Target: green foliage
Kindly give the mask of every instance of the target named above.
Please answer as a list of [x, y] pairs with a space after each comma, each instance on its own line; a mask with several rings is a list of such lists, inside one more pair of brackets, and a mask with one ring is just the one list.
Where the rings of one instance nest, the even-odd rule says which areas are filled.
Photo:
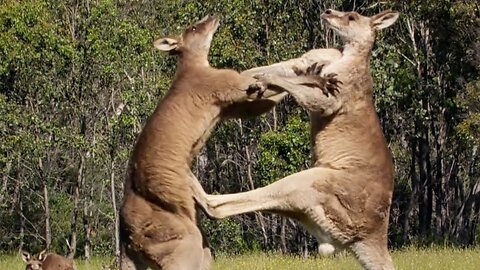
[[458, 134], [469, 142], [473, 143], [477, 145], [480, 144], [480, 80], [469, 83], [466, 87], [466, 91], [464, 96], [460, 98], [460, 104], [469, 115], [458, 124], [457, 129]]
[[202, 226], [208, 238], [209, 243], [213, 251], [217, 252], [221, 252], [231, 254], [236, 254], [243, 253], [249, 250], [252, 250], [252, 247], [259, 245], [255, 239], [248, 239], [253, 241], [246, 242], [245, 235], [239, 222], [229, 218], [223, 220], [215, 221], [204, 219], [202, 223]]
[[[56, 58], [57, 54], [61, 53], [63, 57], [68, 57], [72, 52], [71, 48], [65, 46], [66, 40], [56, 33], [57, 28], [44, 2], [32, 1], [23, 1], [21, 4], [16, 1], [6, 1], [0, 8], [0, 46], [2, 49], [2, 65], [0, 69], [0, 74], [5, 74], [11, 68], [24, 68], [28, 65], [39, 64], [47, 66], [52, 65]], [[39, 74], [42, 70], [28, 70]]]
[[51, 218], [51, 231], [53, 232], [52, 236], [52, 243], [54, 247], [64, 247], [65, 241], [68, 237], [67, 233], [70, 229], [71, 224], [70, 223], [71, 220], [70, 215], [66, 215], [66, 213], [70, 213], [73, 209], [73, 204], [71, 196], [62, 192], [51, 192], [49, 203], [50, 205], [54, 206], [50, 212]]
[[260, 157], [258, 162], [255, 166], [256, 176], [260, 182], [260, 185], [263, 186], [268, 184], [290, 174], [300, 171], [308, 167], [310, 159], [311, 146], [309, 138], [309, 126], [308, 122], [301, 119], [299, 115], [294, 115], [289, 118], [285, 126], [277, 131], [268, 131], [262, 134], [258, 143]]

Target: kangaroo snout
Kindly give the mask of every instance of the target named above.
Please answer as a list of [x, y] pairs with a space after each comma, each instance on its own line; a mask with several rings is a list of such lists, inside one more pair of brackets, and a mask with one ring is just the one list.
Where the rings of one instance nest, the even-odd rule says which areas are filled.
[[325, 10], [321, 15], [320, 18], [321, 18], [323, 22], [328, 22], [328, 19], [331, 19], [332, 17], [336, 17], [335, 11], [331, 9], [329, 9]]
[[214, 14], [209, 14], [204, 17], [199, 21], [195, 24], [200, 25], [211, 25], [215, 28], [217, 28], [219, 25], [220, 21], [220, 17]]
[[337, 11], [332, 9], [328, 9], [326, 10], [325, 10], [323, 14], [322, 13], [321, 18], [333, 16], [340, 17], [345, 14], [345, 12]]

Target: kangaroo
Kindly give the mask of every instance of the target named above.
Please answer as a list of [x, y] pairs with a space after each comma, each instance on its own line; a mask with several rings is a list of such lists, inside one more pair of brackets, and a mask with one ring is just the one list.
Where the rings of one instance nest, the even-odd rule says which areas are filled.
[[[144, 269], [149, 268], [167, 270], [176, 270], [209, 269], [211, 258], [210, 251], [197, 225], [194, 190], [203, 190], [190, 168], [193, 159], [205, 143], [216, 124], [223, 119], [235, 117], [243, 118], [257, 116], [273, 108], [286, 94], [280, 91], [266, 90], [261, 96], [255, 93], [250, 86], [258, 84], [256, 78], [227, 69], [217, 69], [210, 66], [208, 60], [208, 53], [213, 36], [220, 24], [216, 16], [207, 16], [189, 27], [178, 38], [161, 38], [154, 42], [154, 46], [158, 49], [178, 56], [177, 69], [172, 85], [165, 97], [160, 101], [139, 136], [130, 159], [126, 180], [123, 202], [120, 213], [121, 269]], [[321, 84], [323, 80], [316, 80]]]
[[42, 250], [37, 256], [33, 256], [29, 253], [25, 251], [21, 251], [21, 257], [26, 264], [25, 270], [76, 270], [75, 264], [73, 260], [54, 253], [46, 253], [46, 250]]
[[[322, 14], [322, 20], [341, 37], [344, 43], [343, 51], [331, 49], [312, 50], [302, 57], [264, 67], [252, 69], [253, 73], [267, 73], [257, 77], [264, 88], [283, 90], [291, 94], [299, 104], [309, 111], [311, 123], [311, 135], [314, 155], [312, 168], [290, 175], [267, 186], [247, 192], [224, 195], [207, 195], [202, 190], [196, 192], [198, 202], [211, 217], [220, 218], [253, 211], [266, 211], [278, 213], [298, 220], [319, 240], [321, 252], [328, 253], [346, 248], [352, 251], [364, 269], [395, 269], [387, 248], [387, 235], [394, 176], [393, 161], [385, 140], [378, 117], [375, 111], [372, 93], [373, 85], [369, 67], [369, 60], [374, 42], [376, 31], [389, 26], [397, 20], [399, 14], [391, 11], [385, 11], [371, 17], [362, 16], [355, 12], [342, 12], [329, 9]], [[297, 84], [305, 78], [287, 78], [278, 76], [292, 76], [296, 73], [314, 77], [316, 73], [332, 75], [343, 84], [340, 90], [325, 94], [317, 89]], [[305, 72], [312, 59], [326, 65], [322, 68], [315, 67]]]

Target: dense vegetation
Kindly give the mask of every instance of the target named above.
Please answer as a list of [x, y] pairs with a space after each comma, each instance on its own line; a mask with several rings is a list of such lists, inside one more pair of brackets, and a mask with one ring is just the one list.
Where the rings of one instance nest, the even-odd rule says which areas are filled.
[[[135, 139], [148, 116], [169, 87], [175, 68], [175, 58], [154, 50], [152, 44], [154, 38], [178, 34], [187, 25], [209, 13], [221, 14], [222, 24], [214, 39], [210, 60], [213, 66], [242, 70], [298, 56], [309, 49], [337, 45], [337, 39], [320, 26], [320, 13], [327, 8], [354, 10], [367, 15], [390, 8], [402, 12], [400, 20], [391, 28], [380, 34], [372, 55], [371, 65], [374, 78], [376, 104], [386, 136], [395, 159], [396, 178], [389, 237], [391, 246], [414, 244], [446, 243], [463, 246], [476, 245], [479, 236], [480, 184], [480, 7], [476, 0], [377, 1], [303, 0], [192, 1], [100, 0], [93, 1], [27, 0], [1, 0], [0, 8], [0, 251], [13, 251], [23, 248], [36, 251], [45, 246], [62, 253], [75, 253], [79, 256], [114, 254], [117, 244], [115, 236], [118, 204], [121, 200], [126, 164]], [[208, 192], [228, 193], [253, 189], [308, 167], [310, 158], [308, 115], [289, 97], [273, 111], [260, 118], [247, 121], [234, 120], [221, 124], [192, 166]], [[201, 220], [215, 252], [241, 252], [260, 249], [307, 254], [314, 251], [316, 243], [296, 222], [279, 216], [267, 214], [248, 214], [221, 221]]]

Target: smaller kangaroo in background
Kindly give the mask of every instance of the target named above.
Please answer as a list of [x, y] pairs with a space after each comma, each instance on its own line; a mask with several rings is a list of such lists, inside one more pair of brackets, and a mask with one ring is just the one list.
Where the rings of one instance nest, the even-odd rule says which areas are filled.
[[[385, 139], [374, 107], [373, 94], [373, 85], [370, 69], [369, 61], [377, 30], [388, 27], [396, 21], [400, 14], [390, 11], [385, 11], [371, 17], [362, 16], [355, 12], [342, 12], [328, 9], [321, 16], [326, 25], [340, 36], [345, 44], [342, 51], [334, 49], [319, 49], [310, 51], [299, 58], [249, 70], [253, 73], [266, 73], [257, 76], [263, 88], [276, 89], [290, 93], [300, 105], [309, 111], [311, 124], [311, 137], [313, 145], [313, 167], [286, 177], [264, 187], [241, 193], [222, 195], [207, 195], [199, 191], [195, 193], [206, 197], [196, 198], [210, 217], [221, 218], [254, 211], [269, 211], [297, 219], [317, 238], [324, 253], [328, 253], [346, 248], [353, 252], [363, 267], [370, 270], [393, 270], [394, 266], [387, 248], [387, 236], [394, 175], [393, 161]], [[322, 92], [318, 88], [302, 86], [305, 77], [314, 76], [324, 74], [343, 83], [339, 91]], [[320, 62], [319, 68], [306, 69], [312, 62]], [[307, 75], [296, 77], [281, 77], [281, 76]]]
[[53, 253], [47, 253], [46, 250], [42, 250], [37, 256], [33, 256], [29, 253], [25, 251], [21, 251], [21, 257], [26, 264], [25, 270], [77, 270], [73, 259], [67, 258], [63, 256]]

